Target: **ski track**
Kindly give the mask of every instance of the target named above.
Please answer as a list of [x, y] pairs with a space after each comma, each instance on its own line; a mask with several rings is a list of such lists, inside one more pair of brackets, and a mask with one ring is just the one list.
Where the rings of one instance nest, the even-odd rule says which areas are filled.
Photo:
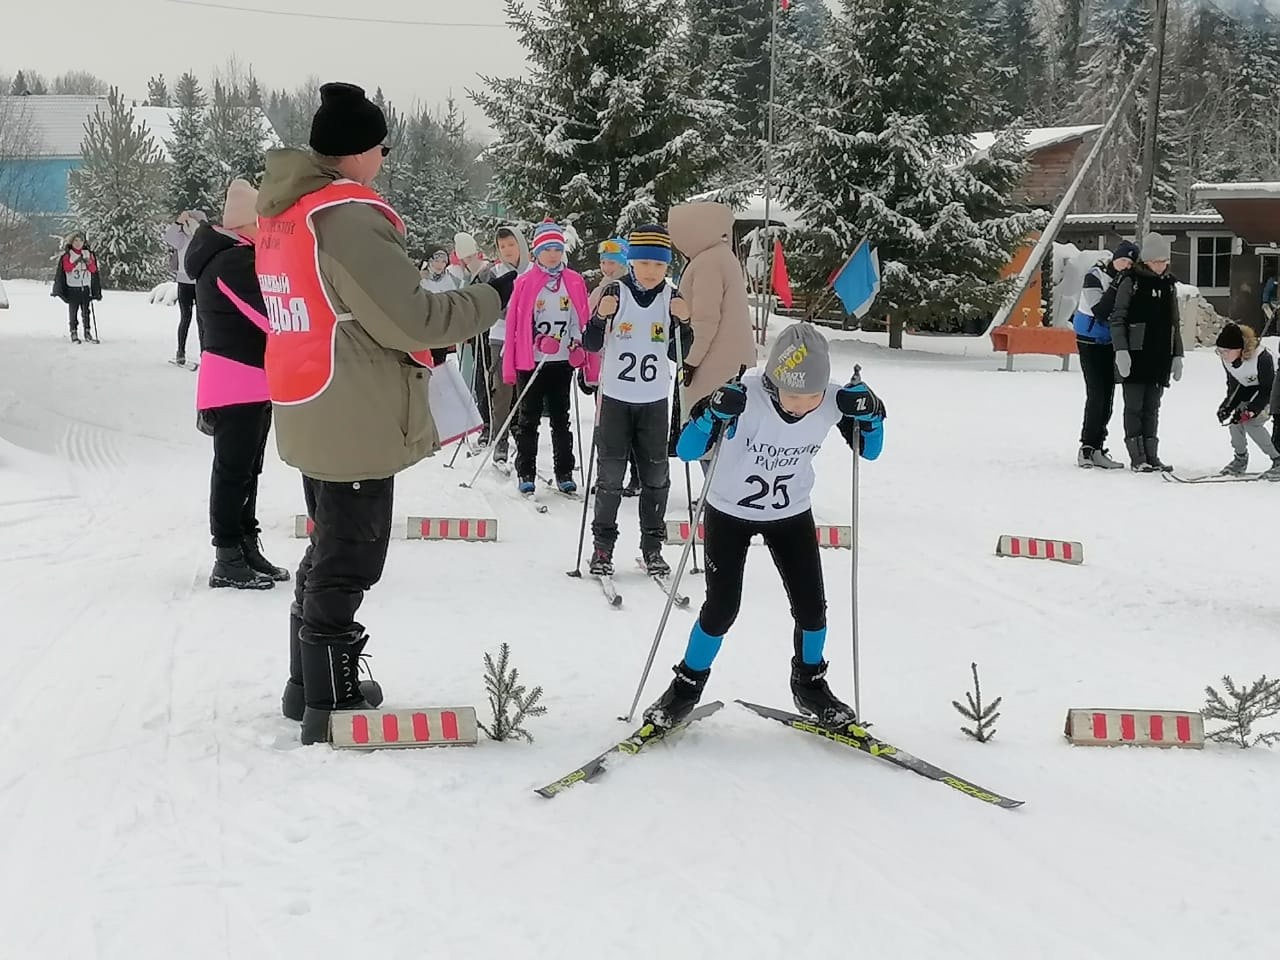
[[[984, 344], [945, 342], [890, 355], [869, 334], [832, 335], [833, 371], [858, 363], [890, 409], [885, 458], [861, 469], [860, 628], [863, 703], [878, 736], [1028, 805], [999, 811], [893, 766], [787, 730], [734, 704], [638, 757], [617, 757], [601, 778], [548, 801], [531, 792], [617, 740], [664, 601], [660, 591], [620, 572], [624, 608], [610, 609], [595, 584], [570, 580], [582, 505], [542, 491], [549, 513], [537, 516], [488, 465], [467, 490], [477, 459], [437, 457], [397, 478], [397, 528], [408, 514], [498, 517], [501, 543], [392, 542], [385, 575], [362, 609], [374, 671], [393, 706], [474, 704], [487, 721], [480, 658], [508, 639], [523, 680], [544, 686], [548, 715], [529, 722], [537, 741], [424, 752], [343, 753], [298, 747], [296, 726], [278, 715], [291, 584], [255, 595], [207, 590], [209, 442], [192, 427], [193, 378], [172, 376], [167, 360], [175, 311], [109, 292], [107, 343], [77, 355], [47, 332], [62, 313], [42, 285], [15, 282], [0, 342], [0, 524], [11, 671], [0, 727], [0, 958], [292, 958], [372, 949], [393, 960], [511, 956], [776, 958], [844, 954], [888, 960], [1106, 960], [1270, 957], [1276, 921], [1244, 892], [1269, 889], [1280, 847], [1272, 800], [1280, 783], [1280, 753], [1209, 748], [1202, 752], [1069, 749], [1060, 734], [1068, 706], [1195, 708], [1224, 670], [1240, 680], [1275, 671], [1274, 606], [1263, 582], [1243, 574], [1239, 540], [1221, 536], [1230, 517], [1245, 516], [1259, 543], [1276, 539], [1272, 486], [1167, 485], [1154, 478], [1083, 473], [1072, 466], [1081, 394], [1078, 374], [1001, 373]], [[790, 615], [767, 550], [750, 549], [741, 613], [713, 673], [706, 697], [789, 706]], [[1192, 354], [1185, 379], [1165, 396], [1163, 451], [1186, 470], [1208, 469], [1229, 451], [1211, 416], [1222, 386], [1216, 357]], [[290, 536], [301, 502], [298, 477], [269, 454], [259, 502], [267, 555], [292, 568], [306, 544]], [[849, 551], [825, 550], [832, 686], [850, 693]], [[980, 748], [963, 738], [951, 704], [969, 685], [969, 661], [979, 662], [985, 696], [1005, 696], [996, 741]], [[823, 523], [849, 522], [848, 453], [834, 436], [821, 451], [814, 512]], [[993, 557], [1001, 532], [1084, 541], [1083, 567]], [[657, 697], [682, 649], [690, 620], [673, 615], [640, 704]], [[623, 500], [617, 558], [637, 554], [636, 500]], [[681, 585], [696, 617], [704, 581], [687, 575]], [[685, 514], [683, 482], [676, 476], [667, 516]], [[1233, 884], [1212, 884], [1228, 850]], [[539, 463], [551, 463], [546, 429]]]

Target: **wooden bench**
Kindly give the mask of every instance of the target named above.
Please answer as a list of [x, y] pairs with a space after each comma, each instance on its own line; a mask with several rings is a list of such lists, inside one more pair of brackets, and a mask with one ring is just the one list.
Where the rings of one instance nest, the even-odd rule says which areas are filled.
[[1006, 352], [1006, 371], [1014, 370], [1013, 359], [1015, 355], [1042, 355], [1061, 356], [1063, 372], [1070, 370], [1070, 357], [1077, 353], [1076, 337], [1073, 330], [1040, 326], [1013, 326], [1005, 325], [992, 330], [990, 334], [995, 352]]

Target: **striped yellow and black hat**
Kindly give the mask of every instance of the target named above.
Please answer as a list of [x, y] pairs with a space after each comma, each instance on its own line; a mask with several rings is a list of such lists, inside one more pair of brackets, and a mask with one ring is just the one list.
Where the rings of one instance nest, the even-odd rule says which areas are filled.
[[644, 260], [668, 263], [672, 262], [672, 242], [666, 227], [659, 224], [644, 224], [632, 231], [628, 239], [629, 251], [628, 255], [630, 260]]

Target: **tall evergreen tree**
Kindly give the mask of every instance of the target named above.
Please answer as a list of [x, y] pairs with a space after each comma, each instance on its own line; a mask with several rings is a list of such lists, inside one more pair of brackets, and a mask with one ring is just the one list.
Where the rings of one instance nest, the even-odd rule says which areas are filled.
[[100, 107], [86, 124], [81, 151], [82, 164], [70, 174], [70, 194], [74, 226], [83, 231], [98, 255], [104, 284], [124, 289], [145, 289], [161, 278], [165, 258], [157, 225], [165, 218], [160, 203], [163, 179], [163, 154], [146, 125], [138, 121], [114, 87], [109, 94], [105, 111]]
[[719, 125], [718, 106], [704, 104], [689, 83], [690, 68], [683, 54], [678, 19], [669, 15], [668, 0], [539, 0], [533, 9], [520, 0], [506, 0], [506, 14], [528, 55], [528, 75], [511, 78], [481, 77], [488, 89], [470, 93], [499, 135], [486, 154], [495, 169], [495, 195], [516, 217], [536, 221], [548, 214], [575, 226], [586, 248], [642, 221], [665, 218], [669, 205], [703, 189], [727, 161], [713, 132]]
[[18, 70], [13, 79], [10, 90], [10, 94], [16, 96], [30, 95], [31, 91], [29, 87], [23, 70]]
[[721, 104], [725, 146], [747, 171], [758, 172], [761, 146], [767, 135], [772, 7], [780, 0], [686, 0], [688, 54], [691, 66], [690, 84], [707, 101]]
[[224, 85], [221, 81], [214, 81], [212, 100], [207, 115], [208, 145], [213, 158], [223, 171], [217, 188], [222, 191], [230, 180], [240, 176], [255, 184], [265, 168], [265, 152], [266, 140], [260, 119], [259, 109], [249, 104], [245, 90], [237, 86]]
[[210, 153], [205, 121], [207, 105], [206, 98], [197, 78], [189, 71], [182, 75], [175, 88], [175, 99], [179, 113], [173, 124], [173, 138], [166, 143], [170, 159], [167, 197], [171, 216], [188, 209], [200, 209], [210, 213], [221, 205], [217, 192], [223, 180], [223, 173]]
[[474, 159], [474, 154], [468, 142], [466, 123], [455, 99], [450, 95], [447, 100], [444, 114], [440, 119], [440, 134], [437, 147], [436, 166], [439, 175], [435, 193], [434, 207], [435, 227], [445, 235], [474, 228], [476, 216], [476, 204], [471, 191], [469, 169]]
[[148, 95], [147, 102], [149, 106], [171, 107], [172, 103], [166, 79], [162, 73], [151, 77], [148, 81]]
[[1004, 0], [998, 43], [1003, 83], [999, 86], [1001, 98], [1007, 103], [1012, 116], [1034, 120], [1046, 116], [1046, 67], [1048, 53], [1035, 20], [1033, 0]]
[[783, 198], [811, 228], [792, 242], [799, 280], [816, 289], [864, 237], [878, 248], [883, 277], [878, 310], [892, 319], [891, 344], [900, 345], [901, 324], [947, 322], [992, 312], [1005, 292], [997, 273], [1027, 234], [1043, 223], [1043, 215], [1021, 211], [1010, 198], [1024, 168], [1018, 144], [1006, 139], [981, 155], [971, 157], [970, 134], [988, 127], [999, 106], [988, 43], [973, 26], [968, 5], [958, 0], [842, 0], [841, 12], [804, 67], [808, 82], [793, 140], [783, 152]]
[[[1148, 53], [1153, 18], [1145, 0], [1119, 0], [1114, 6], [1103, 8], [1090, 25], [1090, 37], [1080, 50], [1088, 58], [1082, 69], [1080, 91], [1073, 109], [1080, 122], [1103, 123], [1109, 117]], [[1145, 105], [1145, 81], [1121, 117], [1099, 156], [1082, 199], [1084, 209], [1111, 211], [1131, 211], [1136, 209]]]

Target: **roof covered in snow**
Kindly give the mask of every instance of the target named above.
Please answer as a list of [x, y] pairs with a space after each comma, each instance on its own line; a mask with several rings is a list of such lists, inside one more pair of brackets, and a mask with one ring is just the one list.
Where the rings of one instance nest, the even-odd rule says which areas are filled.
[[[1029, 128], [1025, 130], [1025, 150], [1029, 153], [1081, 139], [1102, 129], [1100, 123], [1083, 125], [1039, 128]], [[987, 150], [993, 146], [996, 140], [1004, 131], [987, 131], [973, 134], [971, 138], [975, 152]]]
[[[1222, 215], [1214, 212], [1194, 212], [1192, 213], [1153, 213], [1151, 219], [1152, 225], [1165, 226], [1183, 225], [1190, 226], [1221, 226], [1224, 222]], [[1137, 216], [1133, 213], [1117, 212], [1115, 213], [1088, 213], [1070, 214], [1064, 219], [1067, 226], [1137, 226]]]
[[[86, 123], [98, 108], [106, 109], [107, 98], [99, 96], [55, 95], [33, 95], [20, 97], [0, 96], [0, 112], [21, 118], [30, 123], [39, 140], [37, 155], [46, 158], [70, 158], [79, 156]], [[145, 123], [167, 160], [168, 153], [165, 141], [173, 137], [173, 124], [180, 112], [177, 108], [133, 106], [135, 119]], [[265, 137], [275, 146], [280, 142], [264, 113], [259, 111], [259, 118]]]
[[1257, 182], [1207, 183], [1197, 183], [1192, 186], [1193, 195], [1199, 200], [1280, 198], [1280, 181], [1274, 182]]

